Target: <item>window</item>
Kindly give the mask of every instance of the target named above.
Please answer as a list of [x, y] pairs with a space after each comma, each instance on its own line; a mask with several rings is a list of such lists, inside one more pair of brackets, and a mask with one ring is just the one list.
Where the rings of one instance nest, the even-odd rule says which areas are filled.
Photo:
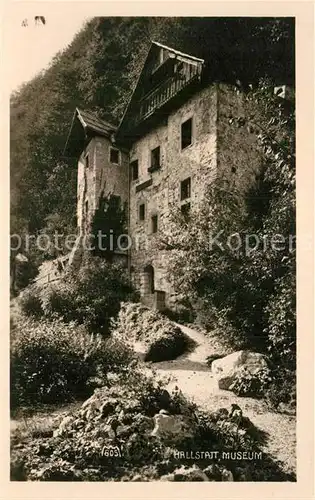
[[152, 233], [157, 233], [158, 229], [158, 217], [157, 215], [153, 215], [151, 218], [151, 225]]
[[144, 221], [145, 219], [145, 204], [141, 204], [140, 206], [139, 204], [139, 219], [140, 221]]
[[87, 200], [85, 203], [85, 213], [88, 214], [88, 211], [89, 205]]
[[189, 177], [181, 182], [181, 201], [184, 200], [185, 200], [191, 197], [191, 178]]
[[131, 179], [133, 180], [137, 180], [139, 176], [138, 160], [136, 160], [130, 163], [131, 173]]
[[192, 118], [189, 119], [182, 123], [181, 128], [181, 149], [183, 149], [187, 147], [192, 144]]
[[151, 169], [156, 169], [160, 168], [160, 148], [159, 146], [157, 147], [151, 151]]
[[88, 153], [85, 157], [85, 165], [87, 169], [89, 169], [89, 165], [90, 167], [89, 162], [89, 155]]
[[110, 148], [110, 162], [114, 164], [119, 164], [119, 159], [120, 155], [119, 154], [119, 150], [118, 150], [114, 148]]
[[149, 265], [144, 268], [144, 295], [150, 294], [154, 294], [155, 290], [154, 286], [155, 282], [154, 275], [154, 269], [152, 265]]

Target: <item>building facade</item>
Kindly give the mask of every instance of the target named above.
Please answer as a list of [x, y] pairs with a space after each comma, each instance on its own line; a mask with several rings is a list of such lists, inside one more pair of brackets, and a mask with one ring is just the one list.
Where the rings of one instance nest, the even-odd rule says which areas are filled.
[[76, 110], [66, 144], [65, 155], [78, 157], [77, 219], [80, 236], [89, 232], [93, 217], [103, 198], [115, 197], [126, 207], [128, 224], [127, 229], [131, 244], [128, 253], [128, 266], [133, 281], [146, 304], [160, 309], [173, 306], [176, 299], [166, 269], [167, 253], [156, 251], [155, 241], [163, 224], [171, 210], [177, 205], [184, 215], [200, 203], [209, 184], [219, 175], [225, 178], [228, 183], [246, 187], [253, 182], [260, 168], [261, 157], [255, 135], [245, 125], [244, 95], [234, 87], [216, 82], [202, 60], [157, 43], [153, 41], [135, 89], [120, 124], [116, 127], [84, 111]]

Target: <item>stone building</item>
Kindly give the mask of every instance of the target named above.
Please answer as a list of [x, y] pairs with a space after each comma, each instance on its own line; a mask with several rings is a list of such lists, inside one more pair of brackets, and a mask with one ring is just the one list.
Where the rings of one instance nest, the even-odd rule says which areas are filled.
[[116, 127], [84, 111], [76, 109], [65, 148], [65, 155], [78, 157], [77, 221], [80, 235], [88, 233], [93, 216], [103, 197], [116, 199], [127, 207], [128, 231], [132, 243], [128, 253], [128, 265], [133, 281], [140, 291], [144, 302], [158, 308], [171, 307], [174, 298], [171, 285], [166, 274], [166, 253], [157, 252], [154, 243], [165, 218], [175, 203], [185, 215], [201, 201], [206, 188], [217, 175], [223, 175], [229, 182], [244, 186], [253, 181], [260, 165], [260, 155], [255, 135], [244, 126], [244, 95], [235, 87], [216, 82], [210, 66], [201, 59], [185, 54], [153, 41], [134, 91], [120, 124]]

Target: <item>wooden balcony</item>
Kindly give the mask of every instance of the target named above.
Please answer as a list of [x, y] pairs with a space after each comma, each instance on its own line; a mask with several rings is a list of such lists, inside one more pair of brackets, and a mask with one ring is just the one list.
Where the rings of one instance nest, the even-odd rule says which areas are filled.
[[164, 81], [155, 89], [140, 100], [137, 107], [138, 108], [133, 117], [132, 122], [132, 126], [137, 126], [139, 123], [144, 121], [148, 118], [157, 110], [169, 101], [182, 90], [193, 82], [199, 79], [200, 71], [199, 66], [185, 65], [182, 71], [178, 72]]

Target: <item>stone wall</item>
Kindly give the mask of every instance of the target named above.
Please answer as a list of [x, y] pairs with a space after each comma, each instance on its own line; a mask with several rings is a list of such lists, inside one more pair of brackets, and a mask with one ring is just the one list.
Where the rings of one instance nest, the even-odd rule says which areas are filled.
[[[167, 292], [166, 297], [167, 305], [171, 306], [173, 301], [171, 284], [166, 273], [166, 265], [167, 253], [156, 251], [155, 240], [158, 235], [152, 233], [152, 216], [158, 215], [158, 226], [161, 227], [167, 215], [174, 205], [181, 206], [180, 191], [181, 180], [191, 177], [191, 196], [189, 201], [192, 207], [196, 206], [202, 198], [206, 186], [216, 174], [216, 134], [217, 112], [217, 90], [215, 85], [203, 90], [191, 98], [178, 109], [167, 117], [162, 124], [133, 144], [130, 154], [130, 161], [139, 160], [139, 179], [130, 183], [130, 225], [129, 229], [133, 244], [131, 251], [131, 261], [134, 281], [147, 303], [152, 302], [146, 269], [148, 265], [154, 268], [154, 290]], [[192, 117], [193, 121], [193, 141], [191, 145], [181, 150], [181, 124]], [[150, 151], [159, 145], [161, 149], [161, 168], [153, 173], [147, 173], [150, 166]], [[143, 221], [139, 220], [139, 204], [145, 204], [145, 217]], [[147, 187], [141, 189], [142, 184]]]
[[99, 196], [103, 192], [105, 197], [111, 195], [115, 195], [121, 198], [122, 203], [127, 203], [129, 194], [128, 185], [129, 157], [127, 153], [120, 151], [119, 154], [119, 164], [110, 163], [110, 148], [116, 149], [114, 145], [107, 138], [101, 137], [96, 137], [95, 142], [96, 165], [95, 172], [95, 199], [98, 203]]
[[[113, 195], [119, 196], [123, 204], [127, 203], [129, 194], [128, 185], [128, 154], [120, 151], [119, 156], [119, 164], [114, 164], [110, 162], [110, 148], [114, 147], [108, 138], [97, 136], [98, 137], [92, 138], [80, 156], [78, 165], [77, 210], [77, 222], [81, 234], [86, 233], [89, 229], [95, 210], [98, 208], [99, 198], [102, 193], [106, 196]], [[87, 154], [89, 155], [89, 165], [87, 168], [85, 159]]]
[[261, 153], [255, 133], [248, 124], [248, 115], [253, 111], [247, 103], [244, 93], [234, 87], [220, 84], [218, 87], [218, 121], [217, 136], [218, 152], [217, 161], [219, 174], [225, 179], [227, 185], [234, 186], [243, 194], [255, 181], [256, 177], [260, 170], [261, 160]]
[[[80, 234], [84, 234], [90, 222], [90, 215], [95, 209], [95, 167], [96, 163], [95, 152], [95, 140], [93, 137], [81, 154], [78, 163], [78, 172], [77, 195], [77, 223]], [[86, 160], [85, 160], [87, 153], [89, 156], [89, 168], [86, 168]], [[86, 211], [86, 203], [88, 203], [88, 211]]]

